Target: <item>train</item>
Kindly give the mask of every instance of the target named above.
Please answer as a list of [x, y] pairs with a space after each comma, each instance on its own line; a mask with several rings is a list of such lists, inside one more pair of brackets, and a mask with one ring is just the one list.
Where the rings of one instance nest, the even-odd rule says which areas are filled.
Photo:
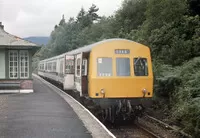
[[104, 121], [116, 122], [118, 120], [123, 121], [128, 120], [134, 120], [137, 116], [141, 115], [145, 108], [142, 103], [142, 99], [151, 99], [153, 95], [153, 77], [151, 55], [150, 49], [149, 47], [134, 41], [126, 39], [118, 38], [114, 38], [110, 39], [107, 39], [69, 51], [60, 55], [39, 61], [38, 68], [38, 75], [44, 78], [57, 83], [61, 85], [64, 90], [73, 94], [78, 95], [79, 99], [83, 99], [89, 101], [87, 104], [95, 105], [95, 107], [98, 107], [98, 113], [101, 119]]

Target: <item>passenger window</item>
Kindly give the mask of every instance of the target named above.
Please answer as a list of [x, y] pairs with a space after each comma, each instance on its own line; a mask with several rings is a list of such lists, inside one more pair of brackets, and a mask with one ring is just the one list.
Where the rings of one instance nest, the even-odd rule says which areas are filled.
[[61, 60], [60, 63], [60, 74], [63, 75], [63, 60]]
[[106, 77], [112, 76], [112, 58], [97, 58], [97, 75], [100, 76], [108, 76]]
[[47, 72], [47, 68], [48, 64], [46, 62], [45, 64], [45, 69]]
[[76, 72], [77, 76], [80, 76], [80, 59], [81, 58], [77, 59], [77, 68]]
[[87, 59], [83, 59], [82, 64], [82, 76], [87, 76]]
[[148, 70], [147, 59], [145, 58], [134, 58], [134, 70], [135, 76], [148, 76]]
[[117, 76], [130, 76], [130, 59], [128, 58], [116, 58], [116, 64]]
[[66, 74], [74, 74], [74, 60], [66, 60]]
[[56, 62], [53, 62], [53, 72], [56, 72]]

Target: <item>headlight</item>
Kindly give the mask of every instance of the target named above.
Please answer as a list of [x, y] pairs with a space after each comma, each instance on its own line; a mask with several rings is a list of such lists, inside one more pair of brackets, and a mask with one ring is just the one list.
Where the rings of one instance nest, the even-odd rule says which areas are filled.
[[100, 92], [103, 94], [105, 94], [104, 88], [103, 90], [102, 88]]
[[146, 94], [147, 92], [147, 90], [145, 88], [142, 90], [143, 94]]

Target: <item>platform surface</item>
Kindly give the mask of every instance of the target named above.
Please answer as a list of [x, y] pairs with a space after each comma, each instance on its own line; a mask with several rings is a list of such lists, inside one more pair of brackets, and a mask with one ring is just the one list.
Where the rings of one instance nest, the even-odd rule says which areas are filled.
[[34, 78], [33, 84], [34, 88], [34, 93], [24, 94], [0, 94], [0, 138], [91, 138], [92, 136], [81, 120], [77, 115], [69, 104], [59, 95], [55, 91], [55, 90], [48, 86], [38, 79]]

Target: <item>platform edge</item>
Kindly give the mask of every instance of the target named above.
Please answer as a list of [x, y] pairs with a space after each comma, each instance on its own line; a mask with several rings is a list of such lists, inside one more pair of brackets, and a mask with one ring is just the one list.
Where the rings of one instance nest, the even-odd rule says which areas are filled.
[[[62, 90], [58, 88], [52, 84], [42, 78], [36, 74], [33, 73], [32, 75], [37, 78], [39, 79], [48, 85], [49, 85], [54, 88], [58, 90], [63, 94], [66, 96], [68, 96], [70, 98], [83, 108], [94, 120], [95, 118], [95, 121], [99, 123], [99, 125], [113, 138], [117, 138], [101, 123], [87, 108], [84, 107], [84, 106], [71, 96]], [[65, 99], [62, 95], [59, 94], [61, 97]], [[84, 123], [83, 121], [84, 125], [86, 125], [85, 122]]]

